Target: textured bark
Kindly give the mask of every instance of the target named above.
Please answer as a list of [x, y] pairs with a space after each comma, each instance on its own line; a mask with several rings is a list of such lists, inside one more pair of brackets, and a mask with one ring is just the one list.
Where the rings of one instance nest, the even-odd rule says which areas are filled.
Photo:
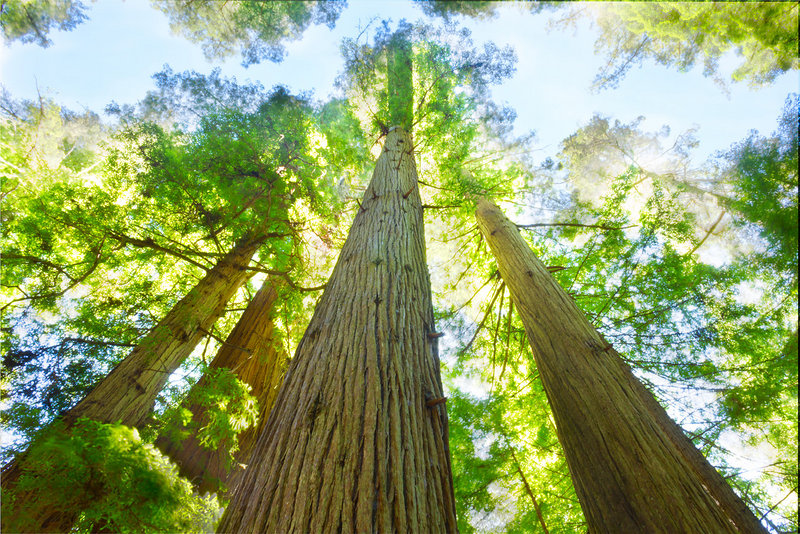
[[[248, 459], [257, 438], [273, 405], [288, 362], [288, 356], [276, 335], [274, 321], [274, 305], [278, 297], [277, 286], [281, 284], [273, 279], [267, 279], [252, 300], [210, 364], [211, 369], [231, 369], [238, 379], [251, 386], [251, 394], [258, 400], [259, 414], [255, 425], [240, 433], [238, 437], [239, 448], [230, 466], [227, 450], [228, 444], [223, 444], [214, 449], [203, 447], [198, 439], [192, 435], [181, 441], [176, 441], [167, 436], [160, 436], [154, 444], [178, 465], [181, 475], [193, 481], [200, 493], [217, 492], [229, 486], [229, 482], [236, 472], [241, 470], [240, 465]], [[190, 404], [186, 407], [192, 414], [192, 426], [199, 429], [208, 422], [204, 407], [197, 404]], [[195, 389], [202, 389], [208, 381], [203, 376], [189, 393], [190, 399]]]
[[[238, 245], [219, 261], [206, 275], [145, 337], [90, 393], [62, 417], [68, 427], [83, 416], [106, 423], [120, 422], [125, 425], [135, 427], [143, 425], [152, 409], [156, 397], [170, 375], [190, 353], [221, 314], [228, 300], [252, 274], [246, 268], [253, 255], [264, 240], [248, 240]], [[14, 511], [2, 514], [2, 532], [13, 532], [22, 529], [18, 521], [25, 516], [24, 530], [38, 532], [64, 532], [71, 528], [80, 510], [54, 510], [38, 505], [39, 498], [32, 492], [15, 492], [14, 488], [24, 468], [24, 453], [2, 468], [2, 487], [4, 500], [14, 495]], [[84, 488], [75, 488], [76, 493]], [[37, 446], [35, 440], [30, 447]]]
[[585, 318], [575, 303], [550, 275], [519, 234], [516, 228], [495, 205], [479, 198], [476, 213], [479, 226], [497, 261], [499, 269], [522, 319], [553, 414], [575, 488], [591, 532], [640, 532], [673, 534], [679, 532], [764, 532], [763, 527], [725, 481], [707, 461], [613, 349]]
[[232, 491], [231, 501], [217, 531], [241, 533], [376, 532], [452, 532], [456, 529], [445, 403], [435, 401], [443, 398], [425, 252], [422, 213], [410, 135], [398, 128], [391, 130], [340, 257], [289, 368], [267, 425], [259, 438], [243, 479]]

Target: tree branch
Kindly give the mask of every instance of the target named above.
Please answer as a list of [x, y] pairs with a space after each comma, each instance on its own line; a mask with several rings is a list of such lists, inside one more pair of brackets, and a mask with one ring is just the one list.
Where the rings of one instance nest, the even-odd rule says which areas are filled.
[[534, 223], [532, 224], [516, 224], [517, 228], [549, 227], [570, 227], [593, 228], [610, 231], [613, 230], [622, 230], [636, 227], [639, 225], [632, 225], [621, 227], [615, 227], [604, 225], [581, 224], [575, 223]]

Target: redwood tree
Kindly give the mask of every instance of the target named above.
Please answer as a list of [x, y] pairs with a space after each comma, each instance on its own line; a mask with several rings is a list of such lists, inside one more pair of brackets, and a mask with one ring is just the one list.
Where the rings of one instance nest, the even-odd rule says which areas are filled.
[[[253, 298], [209, 365], [209, 369], [188, 394], [185, 408], [191, 413], [191, 422], [178, 430], [183, 439], [173, 437], [173, 433], [163, 433], [154, 443], [177, 464], [182, 475], [193, 481], [200, 492], [215, 492], [226, 486], [247, 459], [272, 407], [285, 371], [288, 358], [275, 329], [274, 312], [281, 282], [269, 277]], [[225, 394], [208, 400], [227, 405], [218, 407], [224, 412], [215, 417], [209, 413], [210, 404], [201, 402], [210, 383], [223, 378], [216, 373], [233, 376], [250, 388], [250, 394], [257, 400], [258, 412], [254, 423], [240, 432], [235, 428], [221, 436], [214, 436], [214, 422], [219, 419], [230, 425], [230, 411]], [[203, 444], [202, 432], [209, 435], [209, 442]], [[229, 451], [235, 443], [232, 458]]]
[[456, 524], [448, 445], [446, 412], [443, 396], [425, 252], [422, 212], [410, 134], [396, 127], [388, 133], [382, 153], [329, 282], [287, 372], [273, 411], [248, 463], [247, 474], [234, 490], [218, 532], [454, 532]]
[[[247, 267], [254, 253], [264, 241], [263, 237], [242, 240], [212, 268], [206, 275], [142, 340], [87, 396], [60, 418], [67, 426], [54, 426], [55, 431], [65, 431], [80, 418], [85, 417], [104, 423], [119, 423], [134, 427], [144, 425], [158, 394], [171, 374], [191, 352], [223, 311], [228, 300], [252, 274]], [[16, 484], [25, 471], [25, 452], [3, 467], [2, 480], [4, 504], [2, 518], [2, 530], [10, 531], [56, 532], [70, 530], [80, 509], [61, 510], [49, 508], [47, 500], [30, 491], [15, 491]], [[36, 446], [35, 439], [29, 449]], [[86, 488], [76, 488], [77, 493]]]
[[500, 272], [522, 320], [553, 415], [578, 497], [591, 532], [764, 532], [763, 528], [753, 514], [696, 448], [621, 359], [615, 350], [587, 321], [573, 300], [552, 277], [498, 207], [483, 199], [478, 199], [476, 215], [479, 227], [497, 261]]

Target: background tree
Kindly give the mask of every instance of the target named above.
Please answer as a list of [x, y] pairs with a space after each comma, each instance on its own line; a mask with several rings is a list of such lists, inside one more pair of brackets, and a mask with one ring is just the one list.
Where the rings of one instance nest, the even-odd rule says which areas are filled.
[[282, 0], [265, 2], [255, 1], [221, 3], [211, 0], [182, 0], [177, 2], [169, 0], [152, 0], [152, 5], [167, 15], [173, 32], [181, 34], [193, 42], [201, 44], [203, 51], [208, 59], [230, 56], [238, 51], [242, 56], [242, 64], [246, 66], [258, 63], [264, 59], [277, 62], [282, 60], [286, 53], [283, 43], [300, 37], [311, 24], [324, 24], [332, 29], [347, 1], [321, 1], [297, 2]]
[[583, 5], [573, 9], [573, 14], [589, 15], [600, 29], [601, 34], [596, 43], [596, 48], [606, 53], [607, 62], [595, 79], [595, 88], [615, 87], [631, 67], [647, 59], [652, 59], [661, 64], [676, 67], [683, 71], [691, 69], [697, 61], [702, 60], [705, 75], [714, 77], [723, 86], [725, 81], [717, 74], [720, 58], [731, 49], [743, 60], [731, 76], [732, 81], [746, 81], [752, 86], [768, 84], [781, 74], [799, 68], [797, 27], [798, 9], [796, 4], [782, 2], [769, 4], [759, 3], [717, 4], [701, 3], [633, 3], [613, 5]]
[[[760, 439], [743, 431], [749, 426], [771, 426], [775, 432], [760, 445], [763, 450], [793, 434], [791, 380], [775, 379], [781, 392], [753, 387], [761, 376], [793, 376], [794, 356], [785, 350], [792, 338], [794, 312], [774, 304], [742, 301], [739, 288], [759, 278], [744, 258], [716, 267], [701, 262], [696, 247], [707, 241], [707, 232], [696, 226], [703, 212], [698, 209], [705, 186], [723, 192], [721, 177], [709, 177], [700, 183], [701, 172], [672, 172], [659, 161], [656, 173], [636, 166], [651, 163], [630, 139], [613, 133], [606, 122], [595, 137], [583, 131], [565, 140], [564, 156], [557, 165], [549, 163], [536, 173], [548, 188], [562, 171], [574, 193], [571, 200], [553, 188], [536, 196], [549, 199], [544, 207], [556, 211], [555, 221], [546, 209], [537, 212], [533, 201], [517, 217], [533, 224], [520, 224], [558, 279], [594, 323], [682, 425], [696, 443], [760, 515], [794, 492], [792, 447], [785, 447], [768, 461], [767, 475], [784, 493], [769, 498], [754, 479], [737, 478], [740, 469], [729, 466], [732, 431], [755, 444]], [[481, 528], [509, 529], [530, 510], [530, 523], [539, 521], [523, 497], [526, 489], [504, 473], [514, 472], [505, 455], [507, 438], [526, 462], [526, 470], [537, 472], [552, 485], [540, 484], [538, 477], [527, 477], [535, 493], [550, 495], [543, 516], [568, 517], [572, 490], [553, 495], [560, 477], [568, 476], [558, 444], [547, 443], [556, 428], [542, 423], [543, 417], [527, 419], [527, 413], [549, 413], [538, 382], [538, 372], [531, 353], [524, 349], [524, 331], [493, 266], [484, 264], [481, 239], [463, 225], [449, 248], [450, 284], [437, 287], [453, 300], [441, 310], [449, 328], [460, 338], [451, 366], [449, 388], [484, 382], [478, 414], [492, 407], [502, 414], [497, 420], [460, 411], [452, 426], [452, 436], [474, 436], [475, 442], [452, 442], [466, 452], [465, 464], [485, 467], [462, 472], [458, 458], [454, 464], [457, 497], [462, 479], [471, 490], [460, 499], [460, 517], [468, 516]], [[723, 395], [768, 390], [783, 408], [771, 409], [777, 405], [759, 401], [746, 404], [765, 411], [733, 418], [726, 410]], [[772, 519], [791, 526], [793, 513], [790, 506]], [[776, 288], [777, 301], [797, 301]], [[461, 393], [470, 408], [477, 401], [472, 394]], [[499, 475], [489, 466], [509, 466]], [[693, 188], [680, 185], [688, 177]], [[505, 421], [527, 421], [516, 426]]]
[[[81, 349], [109, 361], [109, 370], [140, 335], [144, 335], [233, 243], [251, 231], [260, 218], [273, 217], [273, 234], [287, 234], [269, 241], [258, 269], [278, 272], [283, 277], [295, 265], [294, 280], [303, 280], [302, 264], [309, 256], [301, 252], [303, 235], [328, 232], [318, 219], [319, 207], [333, 211], [336, 205], [322, 183], [317, 188], [320, 167], [300, 154], [309, 145], [298, 137], [273, 137], [267, 132], [281, 130], [308, 133], [309, 110], [284, 94], [262, 108], [260, 118], [224, 115], [211, 119], [208, 103], [236, 105], [247, 98], [253, 111], [270, 95], [253, 87], [246, 89], [212, 76], [206, 85], [204, 77], [186, 75], [183, 89], [170, 72], [159, 79], [171, 89], [148, 97], [142, 111], [159, 121], [158, 110], [170, 109], [167, 121], [206, 114], [206, 130], [185, 135], [166, 131], [156, 122], [132, 117], [103, 154], [95, 155], [68, 141], [63, 149], [59, 132], [34, 115], [24, 124], [8, 125], [19, 133], [29, 126], [32, 149], [23, 136], [13, 137], [19, 160], [9, 164], [5, 215], [6, 248], [3, 275], [10, 302], [3, 319], [32, 322], [42, 333], [39, 339], [10, 332], [9, 371], [24, 364], [36, 366]], [[86, 383], [84, 377], [50, 382], [40, 375], [65, 377], [62, 366], [39, 373], [27, 366], [24, 378], [38, 383], [14, 389], [34, 399], [53, 388], [52, 409], [38, 415], [44, 424], [83, 395], [76, 391], [68, 399], [57, 399], [56, 391]], [[301, 226], [290, 227], [283, 201], [270, 202], [267, 196], [279, 192], [267, 185], [278, 180], [281, 171], [290, 183], [288, 193], [282, 181], [276, 186], [296, 199], [312, 188], [321, 202], [309, 202], [293, 215]], [[31, 300], [35, 307], [63, 319], [56, 324], [42, 324], [38, 314], [24, 311]], [[75, 307], [62, 294], [80, 283], [89, 288]], [[82, 275], [95, 264], [94, 248], [105, 246], [99, 271], [93, 279]], [[196, 277], [171, 275], [176, 259], [187, 263]], [[219, 141], [216, 135], [236, 135], [240, 132], [239, 152]], [[53, 171], [35, 162], [60, 161], [65, 153], [71, 156]], [[80, 166], [72, 170], [69, 162], [81, 153]], [[87, 363], [75, 368], [76, 373], [91, 368]], [[100, 332], [116, 323], [116, 332]], [[65, 305], [80, 312], [63, 313]], [[102, 280], [115, 280], [117, 285], [102, 284]], [[94, 183], [86, 181], [86, 172], [90, 172]], [[294, 178], [296, 171], [306, 177], [301, 180]], [[53, 155], [43, 152], [52, 146]]]
[[[292, 263], [292, 230], [288, 219], [293, 200], [304, 193], [303, 185], [311, 182], [291, 182], [298, 165], [276, 171], [266, 164], [266, 159], [276, 157], [289, 165], [305, 144], [292, 145], [299, 137], [283, 137], [269, 149], [248, 144], [250, 140], [242, 135], [240, 147], [251, 150], [255, 157], [245, 158], [220, 145], [214, 137], [243, 122], [241, 114], [207, 116], [193, 134], [195, 142], [188, 142], [178, 133], [166, 134], [158, 125], [139, 121], [130, 128], [122, 130], [121, 141], [138, 139], [133, 154], [114, 149], [109, 160], [114, 172], [111, 179], [128, 180], [126, 190], [141, 188], [145, 190], [138, 205], [129, 205], [123, 216], [101, 226], [113, 240], [176, 255], [202, 267], [179, 242], [160, 232], [169, 229], [183, 241], [194, 235], [225, 252], [225, 242], [232, 238], [237, 241], [201, 282], [146, 336], [137, 344], [137, 348], [76, 406], [71, 408], [62, 418], [67, 428], [84, 416], [107, 423], [118, 421], [131, 426], [141, 426], [146, 422], [157, 393], [222, 312], [226, 303], [239, 286], [253, 274], [246, 269], [250, 258], [263, 243], [274, 257], [261, 268], [267, 270], [276, 265], [287, 266]], [[27, 509], [36, 504], [45, 506], [53, 502], [35, 498], [35, 492], [18, 492], [11, 501], [18, 514], [4, 514], [4, 518], [24, 517], [39, 529], [67, 529], [76, 518], [80, 509]], [[283, 91], [261, 107], [262, 120], [275, 126], [280, 119], [295, 120], [304, 113], [301, 106]], [[149, 228], [145, 216], [155, 213], [161, 217], [156, 237], [167, 241], [170, 246], [159, 246], [152, 237], [134, 238], [113, 228], [113, 222]], [[8, 493], [29, 466], [13, 462], [4, 471], [4, 492]], [[237, 158], [232, 167], [205, 152], [215, 148]], [[138, 172], [130, 172], [131, 158], [143, 158], [146, 167], [136, 166]], [[181, 207], [194, 211], [192, 218], [177, 216]], [[249, 172], [240, 168], [243, 160], [254, 166]], [[200, 165], [205, 173], [193, 173], [192, 163]], [[200, 257], [213, 258], [220, 253], [204, 253], [201, 248]], [[240, 202], [236, 195], [249, 194], [249, 202]], [[83, 218], [78, 228], [91, 226]], [[316, 174], [304, 173], [307, 180], [313, 180]], [[296, 129], [300, 136], [309, 134], [306, 130]], [[216, 191], [210, 184], [209, 179], [216, 179]], [[260, 137], [260, 141], [270, 143], [269, 137]], [[290, 181], [287, 193], [283, 178]], [[252, 125], [246, 131], [253, 135]], [[262, 210], [254, 216], [251, 210]], [[286, 277], [285, 271], [274, 271]]]
[[0, 5], [0, 25], [2, 29], [3, 37], [6, 42], [11, 42], [18, 40], [23, 43], [33, 43], [46, 48], [53, 43], [47, 36], [51, 29], [55, 27], [62, 31], [70, 31], [87, 19], [85, 12], [87, 8], [83, 2], [76, 0], [5, 0]]
[[238, 476], [266, 422], [284, 375], [288, 358], [274, 322], [278, 308], [276, 303], [282, 284], [274, 279], [268, 278], [250, 302], [237, 323], [200, 379], [187, 394], [186, 401], [167, 417], [167, 424], [155, 444], [179, 466], [181, 474], [193, 482], [201, 493], [220, 492], [231, 486], [227, 482]]
[[[563, 445], [573, 481], [590, 529], [609, 533], [618, 529], [672, 532], [678, 530], [705, 530], [759, 532], [764, 531], [757, 519], [705, 459], [625, 365], [611, 345], [593, 329], [569, 296], [550, 276], [509, 221], [496, 206], [478, 198], [476, 216], [480, 228], [497, 260], [500, 271], [523, 321], [556, 422], [559, 439]], [[591, 416], [591, 411], [601, 409], [603, 416]]]

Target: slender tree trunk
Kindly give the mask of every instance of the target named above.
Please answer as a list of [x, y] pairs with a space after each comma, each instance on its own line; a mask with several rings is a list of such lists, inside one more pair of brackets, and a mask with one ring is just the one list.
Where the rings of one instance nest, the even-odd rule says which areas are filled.
[[564, 448], [570, 472], [591, 532], [640, 532], [672, 534], [682, 532], [765, 532], [758, 520], [665, 412], [652, 395], [632, 373], [616, 352], [590, 324], [573, 301], [552, 277], [524, 241], [516, 228], [495, 205], [479, 198], [476, 215], [479, 226], [497, 261], [499, 269], [522, 319], [555, 420], [559, 438]]
[[448, 444], [446, 409], [443, 398], [425, 252], [422, 213], [410, 135], [398, 127], [391, 130], [335, 268], [289, 368], [269, 420], [256, 445], [243, 480], [232, 490], [231, 501], [217, 531], [240, 533], [375, 532], [432, 533], [457, 531]]
[[510, 452], [516, 468], [525, 489], [534, 507], [536, 515], [544, 533], [545, 534], [549, 534], [549, 532], [539, 504], [523, 472], [522, 467], [517, 458], [513, 449], [514, 448], [509, 448], [509, 452]]
[[[157, 395], [170, 375], [191, 352], [210, 327], [221, 314], [228, 300], [252, 274], [245, 269], [264, 239], [252, 239], [239, 244], [218, 262], [206, 275], [145, 337], [87, 396], [61, 418], [67, 425], [65, 432], [82, 416], [106, 423], [120, 422], [128, 426], [137, 427], [146, 422]], [[64, 532], [71, 528], [80, 510], [53, 510], [42, 504], [34, 492], [14, 492], [17, 483], [24, 470], [25, 452], [3, 467], [2, 476], [3, 501], [13, 497], [13, 509], [3, 507], [2, 531]], [[83, 492], [86, 488], [76, 487], [75, 492]], [[35, 440], [30, 447], [37, 446]]]
[[[210, 369], [230, 369], [237, 378], [250, 386], [252, 395], [258, 399], [259, 413], [256, 424], [240, 433], [238, 437], [238, 450], [234, 453], [232, 466], [228, 452], [230, 443], [221, 443], [215, 450], [203, 446], [193, 434], [180, 442], [165, 435], [160, 436], [154, 444], [178, 465], [181, 475], [193, 481], [200, 492], [217, 492], [226, 487], [233, 474], [241, 470], [240, 465], [248, 459], [257, 438], [273, 405], [288, 362], [288, 357], [276, 335], [274, 321], [274, 305], [278, 297], [277, 286], [281, 284], [273, 279], [267, 279], [246, 308], [237, 324], [217, 353], [210, 365]], [[201, 428], [209, 422], [204, 407], [196, 403], [186, 406], [192, 414], [192, 428]], [[206, 386], [208, 380], [203, 376], [189, 393], [189, 397]]]
[[75, 419], [85, 416], [103, 422], [119, 422], [130, 427], [139, 427], [145, 423], [151, 411], [156, 397], [169, 377], [187, 357], [222, 313], [227, 302], [253, 273], [246, 269], [254, 253], [262, 245], [263, 240], [252, 240], [238, 245], [219, 261], [207, 274], [159, 323], [126, 358], [81, 401], [65, 417]]

